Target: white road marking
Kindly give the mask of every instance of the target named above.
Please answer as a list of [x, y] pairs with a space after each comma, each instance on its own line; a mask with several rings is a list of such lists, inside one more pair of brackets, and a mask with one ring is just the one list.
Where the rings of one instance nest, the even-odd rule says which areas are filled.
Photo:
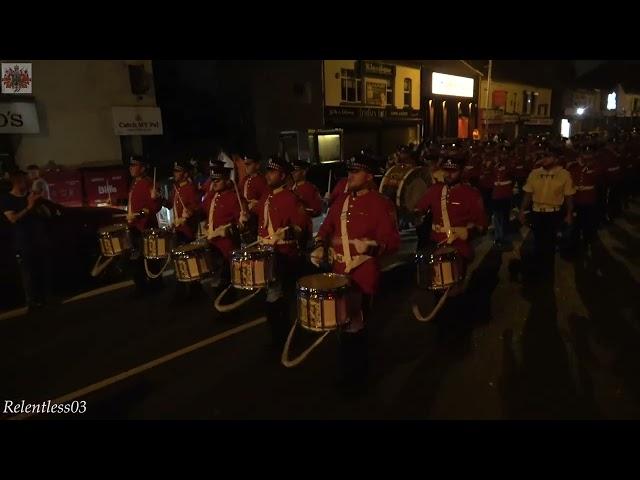
[[28, 308], [26, 306], [20, 308], [8, 311], [4, 313], [0, 314], [0, 321], [3, 320], [13, 318], [19, 316], [24, 315], [28, 312]]
[[[153, 368], [177, 358], [207, 346], [241, 332], [259, 325], [267, 321], [266, 317], [261, 317], [252, 321], [225, 331], [174, 352], [166, 355], [106, 379], [57, 398], [51, 401], [52, 404], [66, 403], [85, 396], [89, 394]], [[38, 414], [31, 413], [27, 413], [11, 417], [8, 420], [22, 420]], [[42, 402], [31, 402], [33, 403], [43, 403]]]

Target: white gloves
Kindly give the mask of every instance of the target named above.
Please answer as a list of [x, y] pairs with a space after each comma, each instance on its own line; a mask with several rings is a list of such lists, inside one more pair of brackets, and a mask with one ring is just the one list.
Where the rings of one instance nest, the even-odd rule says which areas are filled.
[[370, 240], [353, 239], [352, 242], [358, 254], [364, 254], [368, 251], [370, 247], [377, 245], [378, 244], [374, 241]]
[[287, 229], [287, 227], [282, 227], [276, 231], [270, 237], [266, 237], [262, 239], [262, 243], [266, 245], [274, 245], [285, 238], [285, 233]]
[[319, 246], [313, 250], [310, 255], [310, 259], [311, 263], [317, 267], [319, 267], [322, 260], [324, 256], [324, 248], [321, 246]]

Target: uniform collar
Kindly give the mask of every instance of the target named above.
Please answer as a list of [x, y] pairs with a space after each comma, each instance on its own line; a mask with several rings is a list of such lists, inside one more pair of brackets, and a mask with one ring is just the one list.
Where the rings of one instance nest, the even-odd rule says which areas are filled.
[[295, 183], [295, 186], [300, 186], [306, 182], [306, 180], [302, 180], [300, 181]]
[[284, 190], [286, 186], [287, 185], [281, 185], [281, 186], [276, 188], [272, 190], [272, 194], [277, 194]]
[[359, 197], [364, 195], [371, 191], [370, 190], [369, 188], [364, 188], [360, 190], [359, 190], [356, 192], [352, 192], [351, 195], [353, 197]]

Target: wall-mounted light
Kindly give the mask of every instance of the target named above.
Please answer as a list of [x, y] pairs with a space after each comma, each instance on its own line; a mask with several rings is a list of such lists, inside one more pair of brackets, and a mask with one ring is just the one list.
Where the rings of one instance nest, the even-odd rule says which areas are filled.
[[581, 115], [585, 112], [586, 108], [582, 107], [578, 107], [576, 110], [577, 115]]

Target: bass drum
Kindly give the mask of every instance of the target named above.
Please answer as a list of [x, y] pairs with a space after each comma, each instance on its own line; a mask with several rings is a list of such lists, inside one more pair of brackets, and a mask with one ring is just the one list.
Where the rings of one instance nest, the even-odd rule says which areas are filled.
[[418, 202], [426, 192], [432, 182], [428, 171], [426, 167], [403, 165], [395, 165], [388, 170], [383, 177], [379, 188], [379, 192], [388, 197], [400, 210], [407, 213], [412, 212]]

